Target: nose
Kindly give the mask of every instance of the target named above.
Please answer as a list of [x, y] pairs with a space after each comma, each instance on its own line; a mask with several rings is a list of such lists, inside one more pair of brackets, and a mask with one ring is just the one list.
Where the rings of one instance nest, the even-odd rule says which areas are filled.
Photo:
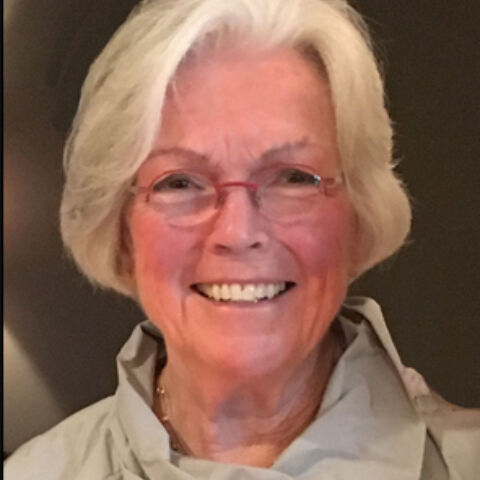
[[264, 248], [268, 245], [270, 237], [268, 230], [267, 220], [260, 215], [249, 191], [243, 188], [237, 188], [233, 187], [228, 191], [219, 207], [219, 211], [212, 223], [212, 228], [208, 240], [209, 248], [216, 253], [231, 253], [236, 255]]

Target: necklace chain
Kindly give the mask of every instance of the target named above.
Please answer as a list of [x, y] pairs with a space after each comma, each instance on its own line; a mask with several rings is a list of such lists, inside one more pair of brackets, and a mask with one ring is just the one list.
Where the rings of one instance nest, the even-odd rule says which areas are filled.
[[166, 406], [168, 406], [168, 395], [162, 383], [162, 375], [160, 375], [155, 390], [156, 395], [158, 399], [158, 415], [159, 419], [169, 434], [170, 440], [170, 447], [176, 452], [184, 455], [188, 455], [189, 450], [184, 441], [180, 437], [172, 425], [168, 415]]
[[[191, 451], [172, 425], [168, 412], [169, 401], [169, 397], [163, 385], [162, 380], [163, 373], [162, 371], [158, 377], [158, 380], [155, 386], [155, 394], [157, 401], [156, 403], [157, 407], [157, 416], [169, 435], [171, 449], [183, 455], [191, 455]], [[338, 339], [336, 345], [337, 348], [332, 348], [332, 369], [345, 348]], [[320, 398], [322, 398], [325, 389], [323, 389]], [[342, 334], [341, 340], [345, 341]], [[334, 333], [338, 334], [334, 329]], [[336, 352], [339, 348], [340, 352]]]

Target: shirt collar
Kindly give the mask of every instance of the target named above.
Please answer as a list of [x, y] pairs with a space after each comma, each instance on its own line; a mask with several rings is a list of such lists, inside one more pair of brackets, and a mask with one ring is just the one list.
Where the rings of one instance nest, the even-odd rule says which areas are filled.
[[161, 333], [148, 321], [137, 326], [117, 358], [119, 384], [116, 396], [116, 413], [124, 438], [120, 440], [129, 444], [135, 460], [137, 475], [153, 478], [206, 479], [214, 476], [220, 480], [232, 478], [241, 471], [245, 479], [292, 479], [300, 477], [304, 479], [340, 478], [401, 479], [420, 478], [426, 429], [416, 414], [400, 375], [403, 367], [378, 306], [373, 300], [355, 297], [347, 300], [338, 319], [348, 344], [329, 381], [317, 418], [282, 454], [270, 469], [260, 469], [246, 466], [230, 465], [185, 457], [177, 457], [178, 465], [172, 463], [168, 434], [151, 410], [153, 395], [153, 379], [159, 351], [165, 352]]

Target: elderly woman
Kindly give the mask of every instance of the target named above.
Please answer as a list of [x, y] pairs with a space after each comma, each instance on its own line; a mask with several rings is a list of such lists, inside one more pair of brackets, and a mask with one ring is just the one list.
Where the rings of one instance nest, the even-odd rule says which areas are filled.
[[410, 211], [407, 195], [393, 171], [391, 126], [384, 104], [382, 83], [363, 22], [343, 0], [149, 0], [138, 7], [112, 39], [89, 72], [65, 153], [66, 182], [61, 210], [61, 233], [78, 266], [94, 283], [132, 297], [140, 304], [149, 320], [137, 327], [118, 357], [119, 384], [115, 395], [87, 408], [22, 447], [6, 464], [6, 479], [272, 479], [474, 479], [479, 470], [473, 449], [478, 449], [478, 414], [455, 409], [432, 393], [417, 373], [402, 366], [377, 305], [370, 299], [345, 299], [349, 283], [400, 248], [409, 231]]

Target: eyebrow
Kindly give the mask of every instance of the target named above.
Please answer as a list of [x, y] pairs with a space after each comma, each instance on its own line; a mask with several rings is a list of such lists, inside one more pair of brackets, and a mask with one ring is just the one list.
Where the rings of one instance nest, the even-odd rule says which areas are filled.
[[183, 157], [189, 160], [198, 160], [207, 161], [209, 160], [208, 156], [187, 148], [175, 146], [176, 147], [163, 148], [155, 149], [148, 155], [147, 160], [160, 156], [171, 155]]
[[276, 157], [302, 149], [309, 145], [308, 139], [303, 139], [293, 142], [287, 142], [278, 146], [275, 146], [268, 149], [260, 156], [260, 160], [266, 160], [275, 159]]
[[[188, 160], [207, 162], [210, 160], [208, 155], [184, 147], [174, 146], [174, 147], [154, 149], [147, 158], [147, 160], [157, 157], [167, 155], [172, 155], [184, 158]], [[284, 155], [304, 148], [310, 144], [306, 138], [302, 139], [302, 140], [286, 142], [280, 145], [271, 147], [262, 153], [256, 162], [258, 162], [275, 160], [276, 158]]]

